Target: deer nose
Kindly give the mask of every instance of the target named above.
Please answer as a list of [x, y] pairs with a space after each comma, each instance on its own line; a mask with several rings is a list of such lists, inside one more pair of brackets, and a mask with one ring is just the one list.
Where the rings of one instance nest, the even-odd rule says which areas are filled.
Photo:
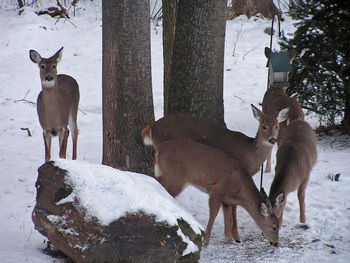
[[270, 143], [274, 145], [275, 144], [277, 140], [275, 138], [271, 138], [269, 141]]
[[274, 245], [272, 246], [278, 247], [278, 242], [270, 242], [270, 245]]
[[52, 75], [47, 75], [45, 78], [45, 80], [50, 81], [54, 80], [53, 79]]

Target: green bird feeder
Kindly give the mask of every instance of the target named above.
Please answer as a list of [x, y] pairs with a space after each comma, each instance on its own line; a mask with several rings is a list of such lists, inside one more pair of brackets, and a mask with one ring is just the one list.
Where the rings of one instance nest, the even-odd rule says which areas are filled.
[[270, 82], [272, 87], [281, 88], [286, 88], [290, 86], [288, 82], [288, 74], [291, 70], [290, 57], [288, 53], [289, 52], [271, 52], [269, 58], [268, 64], [270, 77]]

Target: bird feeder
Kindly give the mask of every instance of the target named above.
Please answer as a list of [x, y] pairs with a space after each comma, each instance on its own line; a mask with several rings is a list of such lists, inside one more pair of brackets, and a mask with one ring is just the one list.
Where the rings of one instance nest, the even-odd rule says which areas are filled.
[[269, 60], [267, 66], [269, 67], [270, 81], [272, 87], [281, 88], [286, 88], [290, 86], [288, 82], [288, 74], [291, 70], [290, 57], [288, 53], [289, 52], [271, 52], [269, 58]]

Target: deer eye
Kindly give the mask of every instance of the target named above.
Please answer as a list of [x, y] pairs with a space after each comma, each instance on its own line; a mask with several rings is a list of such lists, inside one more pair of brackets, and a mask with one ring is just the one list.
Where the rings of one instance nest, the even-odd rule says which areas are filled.
[[45, 65], [41, 64], [43, 65], [40, 65], [41, 70], [42, 69], [45, 69]]
[[279, 127], [280, 126], [275, 126], [275, 129], [278, 129]]
[[56, 65], [52, 65], [52, 68], [55, 69], [56, 67]]
[[264, 125], [263, 124], [262, 129], [266, 130], [268, 128]]

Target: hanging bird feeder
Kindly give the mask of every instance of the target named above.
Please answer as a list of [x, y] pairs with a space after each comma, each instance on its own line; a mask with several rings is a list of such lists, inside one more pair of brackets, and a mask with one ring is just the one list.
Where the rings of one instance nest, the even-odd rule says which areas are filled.
[[269, 69], [270, 84], [272, 87], [279, 88], [286, 88], [290, 86], [288, 82], [288, 74], [291, 70], [290, 57], [288, 53], [289, 52], [271, 52], [269, 55], [269, 60], [267, 66]]

